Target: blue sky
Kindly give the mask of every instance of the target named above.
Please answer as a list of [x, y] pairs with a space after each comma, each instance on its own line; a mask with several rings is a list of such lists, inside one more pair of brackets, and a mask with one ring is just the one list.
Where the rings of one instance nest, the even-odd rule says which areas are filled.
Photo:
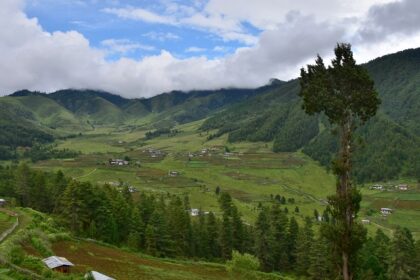
[[[173, 1], [174, 7], [168, 8], [169, 1], [120, 1], [106, 0], [102, 1], [62, 0], [32, 0], [26, 2], [25, 11], [29, 17], [36, 17], [44, 29], [50, 32], [75, 30], [87, 37], [93, 47], [105, 49], [109, 51], [107, 59], [114, 60], [123, 56], [138, 59], [146, 56], [159, 54], [163, 50], [167, 50], [177, 57], [186, 58], [201, 55], [211, 58], [219, 57], [233, 53], [237, 48], [249, 46], [251, 44], [242, 40], [229, 40], [218, 34], [216, 30], [210, 30], [205, 27], [189, 24], [170, 23], [164, 24], [157, 21], [149, 21], [138, 19], [119, 17], [116, 11], [142, 9], [155, 14], [173, 18], [177, 21], [188, 16], [193, 12], [203, 11], [206, 1]], [[256, 38], [262, 31], [245, 21], [240, 23], [242, 30], [239, 32]], [[192, 11], [183, 11], [180, 7], [188, 7]]]
[[173, 90], [214, 89], [232, 87], [248, 88], [262, 86], [272, 78], [287, 80], [298, 77], [300, 67], [312, 62], [318, 53], [328, 61], [337, 42], [348, 42], [352, 44], [356, 60], [362, 63], [383, 55], [409, 48], [420, 47], [420, 1], [414, 0], [187, 0], [0, 0], [0, 73], [8, 73], [0, 76], [0, 96], [22, 89], [36, 90], [48, 92], [65, 88], [82, 88], [101, 89], [128, 97], [148, 97]]

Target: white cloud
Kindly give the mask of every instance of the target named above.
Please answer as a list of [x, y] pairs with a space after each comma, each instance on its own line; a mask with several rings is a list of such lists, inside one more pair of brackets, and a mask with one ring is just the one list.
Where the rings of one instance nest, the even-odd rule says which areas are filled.
[[197, 11], [192, 8], [188, 9], [184, 6], [171, 2], [165, 6], [165, 11], [162, 15], [142, 8], [133, 7], [119, 8], [107, 8], [102, 10], [103, 12], [112, 14], [124, 19], [136, 20], [150, 23], [171, 25], [174, 26], [182, 26], [212, 33], [217, 35], [227, 41], [239, 41], [249, 45], [256, 43], [257, 39], [254, 35], [247, 34], [240, 21], [234, 18], [230, 18], [220, 14], [211, 14]]
[[[203, 56], [181, 59], [164, 50], [160, 54], [148, 56], [138, 60], [124, 57], [114, 61], [107, 61], [106, 57], [111, 50], [122, 53], [145, 47], [130, 41], [108, 40], [102, 43], [107, 49], [98, 49], [91, 46], [89, 41], [80, 33], [75, 31], [47, 33], [35, 18], [30, 19], [23, 11], [23, 2], [14, 0], [1, 0], [0, 5], [0, 73], [7, 73], [0, 76], [0, 93], [5, 94], [24, 88], [35, 90], [51, 91], [63, 88], [98, 88], [130, 97], [148, 97], [165, 91], [176, 90], [207, 89], [225, 87], [255, 87], [263, 84], [273, 77], [284, 79], [292, 78], [298, 76], [298, 69], [308, 61], [312, 61], [317, 53], [325, 56], [331, 55], [335, 42], [344, 40], [354, 42], [355, 55], [359, 62], [363, 62], [386, 53], [420, 45], [420, 27], [415, 16], [406, 17], [407, 10], [398, 5], [412, 4], [413, 0], [398, 1], [393, 8], [393, 20], [403, 24], [390, 26], [382, 20], [384, 13], [376, 13], [377, 18], [372, 15], [372, 10], [390, 7], [385, 5], [376, 6], [370, 10], [366, 8], [346, 13], [342, 8], [343, 18], [320, 19], [315, 8], [314, 14], [293, 11], [285, 13], [281, 20], [267, 16], [269, 28], [264, 29], [253, 45], [238, 49], [233, 53], [220, 58], [209, 59]], [[231, 23], [226, 30], [220, 30], [220, 22], [212, 23], [210, 28], [226, 33], [243, 34], [235, 23], [234, 14], [225, 15]], [[369, 30], [369, 37], [362, 27], [367, 20], [376, 20], [384, 25], [382, 30]], [[411, 5], [410, 15], [420, 14], [418, 5]], [[263, 17], [250, 17], [250, 21], [257, 22]], [[386, 37], [374, 32], [388, 31]], [[200, 19], [204, 29], [208, 19]], [[261, 13], [255, 5], [255, 15]], [[149, 22], [157, 18], [148, 17]], [[375, 38], [375, 43], [371, 44], [371, 38]], [[262, 6], [270, 1], [262, 1]], [[340, 2], [351, 4], [348, 0]], [[226, 14], [230, 11], [225, 6]], [[215, 18], [209, 13], [209, 18]], [[196, 22], [189, 24], [200, 25]], [[218, 51], [222, 48], [213, 48]]]
[[150, 23], [154, 23], [167, 24], [173, 25], [176, 23], [175, 20], [170, 17], [164, 16], [162, 16], [156, 13], [154, 13], [145, 9], [139, 8], [104, 8], [103, 12], [116, 15], [119, 17], [127, 19], [139, 20]]
[[163, 42], [169, 40], [179, 40], [181, 37], [171, 32], [161, 32], [151, 31], [141, 35], [156, 41], [160, 41]]
[[155, 47], [138, 43], [133, 42], [127, 39], [106, 39], [101, 42], [101, 45], [105, 47], [111, 53], [116, 53], [125, 54], [138, 50], [151, 51], [155, 50]]
[[193, 52], [191, 53], [198, 52], [203, 52], [207, 50], [206, 48], [202, 48], [193, 46], [188, 48], [184, 51], [187, 52]]

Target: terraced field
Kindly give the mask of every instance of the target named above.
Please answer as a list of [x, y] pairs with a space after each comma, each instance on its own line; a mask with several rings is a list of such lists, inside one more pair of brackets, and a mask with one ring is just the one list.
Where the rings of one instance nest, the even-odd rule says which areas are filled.
[[[58, 142], [59, 146], [76, 150], [80, 149], [84, 153], [73, 160], [51, 160], [37, 163], [35, 167], [50, 170], [62, 169], [67, 175], [81, 180], [114, 185], [123, 182], [128, 184], [140, 191], [183, 194], [188, 194], [192, 207], [218, 212], [218, 205], [215, 190], [219, 187], [233, 196], [246, 222], [252, 223], [256, 218], [258, 205], [272, 203], [272, 197], [279, 195], [294, 200], [294, 204], [288, 202], [283, 206], [288, 208], [290, 215], [295, 215], [300, 221], [305, 216], [312, 216], [315, 209], [321, 213], [325, 207], [327, 195], [334, 193], [335, 178], [322, 167], [302, 153], [271, 153], [271, 144], [242, 142], [231, 144], [223, 137], [207, 141], [207, 134], [197, 130], [203, 121], [199, 121], [176, 127], [179, 132], [175, 137], [162, 136], [148, 140], [144, 137], [146, 132], [140, 129], [103, 127], [82, 136]], [[373, 221], [368, 227], [370, 232], [374, 232], [377, 228], [391, 229], [398, 225], [408, 226], [417, 236], [420, 232], [417, 222], [420, 216], [420, 190], [416, 182], [409, 182], [413, 187], [410, 192], [373, 192], [363, 188], [364, 199], [362, 203], [363, 209], [359, 218], [368, 218]], [[107, 161], [111, 158], [123, 158], [128, 156], [132, 163], [128, 166], [110, 166]], [[381, 207], [392, 207], [399, 211], [385, 219], [378, 214]], [[178, 176], [169, 176], [169, 171], [178, 171]], [[299, 207], [299, 213], [294, 212], [295, 207]]]

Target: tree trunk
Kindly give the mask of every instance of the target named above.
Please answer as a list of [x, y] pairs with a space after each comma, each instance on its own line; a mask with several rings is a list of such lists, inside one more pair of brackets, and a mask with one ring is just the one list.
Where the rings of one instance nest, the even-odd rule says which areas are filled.
[[351, 164], [351, 155], [352, 125], [352, 116], [349, 114], [342, 125], [341, 142], [339, 162], [340, 162], [339, 185], [337, 188], [337, 194], [341, 201], [345, 203], [343, 206], [341, 216], [344, 227], [344, 231], [341, 237], [344, 245], [342, 248], [342, 272], [344, 280], [352, 280], [352, 275], [349, 264], [350, 258], [350, 246], [353, 221], [352, 197], [350, 176]]

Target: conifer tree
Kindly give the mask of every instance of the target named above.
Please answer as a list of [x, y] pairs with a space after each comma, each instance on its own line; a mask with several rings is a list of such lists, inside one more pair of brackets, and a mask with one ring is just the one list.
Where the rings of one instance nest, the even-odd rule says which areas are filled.
[[301, 275], [308, 275], [308, 269], [311, 263], [310, 253], [313, 243], [314, 245], [314, 235], [312, 227], [312, 220], [308, 216], [305, 220], [305, 224], [303, 228], [299, 232], [297, 240], [296, 255], [296, 271]]
[[30, 198], [31, 175], [31, 173], [29, 167], [24, 163], [19, 165], [16, 171], [15, 176], [15, 191], [18, 196], [18, 200], [21, 206], [25, 207], [28, 206]]
[[207, 241], [207, 245], [209, 249], [209, 253], [208, 254], [209, 258], [216, 258], [221, 256], [220, 250], [220, 246], [218, 241], [219, 239], [219, 232], [216, 218], [213, 212], [210, 212], [207, 216], [206, 223]]
[[324, 113], [331, 124], [338, 126], [340, 133], [340, 148], [337, 158], [334, 163], [333, 169], [337, 177], [336, 195], [329, 197], [329, 203], [332, 207], [332, 214], [336, 222], [324, 231], [325, 236], [335, 244], [336, 251], [342, 261], [341, 274], [345, 280], [351, 280], [353, 275], [351, 264], [357, 251], [361, 247], [366, 234], [361, 225], [357, 224], [354, 220], [360, 207], [361, 194], [351, 185], [351, 156], [354, 149], [353, 141], [353, 133], [357, 125], [365, 122], [375, 114], [380, 103], [372, 81], [366, 69], [356, 64], [349, 44], [339, 43], [335, 49], [335, 57], [332, 61], [332, 65], [327, 68], [319, 55], [316, 60], [314, 65], [308, 65], [307, 70], [302, 68], [300, 79], [301, 90], [299, 94], [303, 99], [303, 109], [309, 114]]
[[330, 255], [330, 251], [328, 242], [325, 238], [321, 237], [313, 241], [313, 243], [310, 251], [308, 254], [310, 257], [310, 264], [308, 270], [309, 278], [315, 280], [327, 280], [335, 278], [332, 274], [332, 261]]
[[229, 217], [226, 213], [224, 213], [222, 218], [222, 222], [220, 236], [221, 257], [225, 260], [227, 260], [231, 259], [233, 247], [233, 234], [231, 221]]
[[232, 243], [233, 249], [241, 253], [245, 252], [244, 251], [244, 243], [245, 237], [244, 226], [238, 210], [236, 206], [232, 206], [231, 210], [232, 236]]
[[268, 272], [273, 270], [273, 258], [271, 250], [273, 242], [272, 243], [270, 232], [270, 227], [268, 210], [264, 207], [260, 212], [257, 219], [255, 226], [256, 240], [256, 255], [260, 262], [261, 270]]
[[389, 271], [389, 275], [391, 279], [405, 280], [411, 280], [418, 279], [419, 274], [416, 270], [417, 265], [415, 262], [416, 258], [416, 254], [414, 241], [410, 231], [405, 228], [398, 227], [395, 231], [392, 241], [391, 250], [392, 253], [390, 257]]
[[289, 224], [287, 240], [288, 240], [287, 245], [287, 250], [289, 259], [289, 263], [292, 268], [296, 262], [296, 261], [297, 239], [299, 234], [299, 226], [295, 218], [293, 216], [290, 220]]
[[279, 271], [284, 270], [289, 266], [289, 259], [287, 254], [288, 250], [287, 230], [288, 224], [288, 219], [286, 215], [282, 211], [278, 204], [272, 205], [270, 216], [271, 225], [270, 238], [273, 242], [272, 249], [273, 261], [274, 269]]

